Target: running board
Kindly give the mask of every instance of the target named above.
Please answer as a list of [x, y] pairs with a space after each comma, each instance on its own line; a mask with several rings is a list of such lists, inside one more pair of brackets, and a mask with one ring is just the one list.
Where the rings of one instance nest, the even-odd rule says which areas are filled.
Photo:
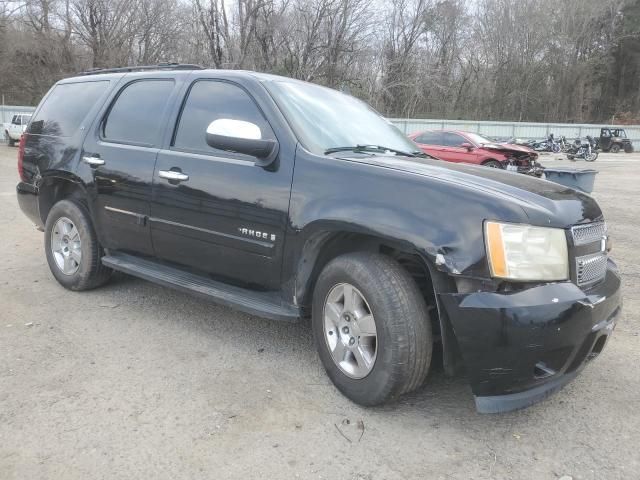
[[276, 320], [295, 322], [299, 320], [300, 312], [298, 308], [292, 305], [286, 306], [281, 305], [279, 295], [275, 293], [257, 292], [230, 285], [153, 261], [135, 256], [112, 251], [109, 255], [102, 257], [102, 263], [109, 268], [171, 288], [198, 296], [229, 307], [254, 315]]

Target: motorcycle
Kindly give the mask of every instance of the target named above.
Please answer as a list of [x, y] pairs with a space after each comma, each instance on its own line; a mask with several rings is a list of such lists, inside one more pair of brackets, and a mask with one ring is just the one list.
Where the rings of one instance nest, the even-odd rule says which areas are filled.
[[538, 142], [533, 142], [531, 146], [535, 151], [542, 152], [546, 152], [561, 153], [561, 147], [559, 143], [555, 141], [553, 134], [549, 134], [548, 139]]
[[568, 150], [567, 154], [567, 158], [573, 161], [576, 159], [583, 159], [588, 162], [594, 162], [598, 157], [598, 153], [596, 150], [596, 142], [591, 136], [587, 136], [585, 141], [580, 139], [576, 139], [572, 147]]
[[558, 140], [558, 144], [562, 153], [567, 153], [571, 147], [570, 143], [567, 141], [565, 136], [561, 136], [559, 142]]

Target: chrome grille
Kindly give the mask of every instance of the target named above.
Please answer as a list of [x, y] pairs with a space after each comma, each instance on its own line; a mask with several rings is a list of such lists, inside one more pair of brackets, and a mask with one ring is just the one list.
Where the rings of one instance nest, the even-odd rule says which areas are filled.
[[607, 255], [603, 251], [595, 254], [578, 257], [576, 259], [576, 268], [577, 284], [580, 286], [588, 285], [596, 282], [602, 279], [606, 275], [607, 261]]
[[601, 241], [606, 234], [607, 231], [606, 222], [596, 222], [594, 223], [573, 226], [571, 229], [574, 245], [579, 246]]

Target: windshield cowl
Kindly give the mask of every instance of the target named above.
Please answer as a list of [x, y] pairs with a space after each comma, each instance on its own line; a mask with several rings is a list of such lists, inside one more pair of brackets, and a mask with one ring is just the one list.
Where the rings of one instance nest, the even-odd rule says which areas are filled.
[[346, 151], [361, 152], [376, 154], [376, 153], [385, 155], [392, 154], [401, 156], [412, 157], [425, 155], [420, 151], [415, 151], [407, 152], [379, 145], [355, 145], [353, 146], [348, 146], [332, 147], [325, 150], [323, 154], [329, 154]]

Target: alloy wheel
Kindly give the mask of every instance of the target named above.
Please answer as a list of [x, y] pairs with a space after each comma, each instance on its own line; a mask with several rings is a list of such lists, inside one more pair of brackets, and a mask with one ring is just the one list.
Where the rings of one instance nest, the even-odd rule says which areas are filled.
[[72, 275], [78, 271], [82, 256], [80, 235], [77, 229], [71, 220], [66, 217], [60, 217], [55, 223], [51, 232], [51, 249], [56, 265], [63, 274], [68, 275]]
[[341, 283], [333, 287], [329, 292], [325, 300], [323, 312], [323, 330], [326, 344], [336, 365], [344, 374], [351, 378], [358, 379], [366, 377], [372, 371], [377, 355], [377, 332], [375, 320], [368, 303], [363, 295], [356, 287], [347, 283]]

